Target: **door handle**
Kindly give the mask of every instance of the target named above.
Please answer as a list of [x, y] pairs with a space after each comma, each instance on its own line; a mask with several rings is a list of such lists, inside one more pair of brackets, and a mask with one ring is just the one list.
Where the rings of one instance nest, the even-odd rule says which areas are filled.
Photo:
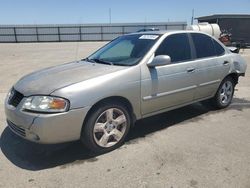
[[229, 62], [228, 61], [224, 61], [223, 64], [223, 65], [227, 66], [225, 65], [229, 65]]
[[187, 71], [189, 73], [193, 73], [195, 70], [195, 68], [188, 68]]

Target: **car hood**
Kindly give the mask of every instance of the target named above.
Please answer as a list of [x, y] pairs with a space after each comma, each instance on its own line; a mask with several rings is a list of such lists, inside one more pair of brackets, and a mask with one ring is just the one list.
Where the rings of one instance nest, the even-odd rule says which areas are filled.
[[14, 86], [15, 89], [20, 92], [25, 96], [36, 95], [48, 95], [54, 91], [61, 88], [83, 81], [96, 77], [101, 76], [115, 72], [121, 70], [125, 69], [128, 67], [102, 64], [92, 63], [84, 61], [74, 62], [48, 68], [32, 73], [20, 79]]

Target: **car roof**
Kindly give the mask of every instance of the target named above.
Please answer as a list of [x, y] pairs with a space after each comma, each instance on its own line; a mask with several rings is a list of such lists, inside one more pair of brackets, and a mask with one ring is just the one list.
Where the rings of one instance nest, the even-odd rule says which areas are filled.
[[203, 32], [190, 30], [162, 30], [158, 31], [152, 31], [138, 32], [127, 34], [128, 35], [140, 34], [144, 34], [147, 35], [145, 34], [152, 35], [163, 35], [167, 34], [182, 33], [200, 33], [208, 35], [208, 34]]

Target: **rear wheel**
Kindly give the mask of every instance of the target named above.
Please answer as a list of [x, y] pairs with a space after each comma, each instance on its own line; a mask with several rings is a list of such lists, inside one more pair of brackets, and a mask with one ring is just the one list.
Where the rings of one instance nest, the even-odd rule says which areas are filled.
[[229, 106], [232, 100], [234, 93], [235, 84], [234, 80], [230, 77], [226, 77], [222, 82], [215, 96], [211, 100], [215, 107], [219, 109], [225, 108]]
[[86, 122], [83, 128], [82, 132], [81, 139], [84, 145], [91, 150], [96, 153], [103, 153], [108, 152], [117, 148], [122, 145], [129, 130], [131, 125], [131, 119], [126, 106], [121, 103], [111, 104], [104, 104], [97, 106], [92, 112]]

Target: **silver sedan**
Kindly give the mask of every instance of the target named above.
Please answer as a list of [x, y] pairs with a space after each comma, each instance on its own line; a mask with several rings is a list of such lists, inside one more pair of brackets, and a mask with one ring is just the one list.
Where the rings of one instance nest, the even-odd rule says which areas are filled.
[[234, 54], [216, 39], [204, 33], [191, 31], [153, 31], [125, 35], [117, 38], [106, 45], [93, 54], [83, 60], [49, 68], [30, 74], [20, 79], [11, 89], [5, 101], [5, 109], [8, 126], [13, 132], [26, 139], [40, 143], [61, 143], [80, 139], [88, 148], [98, 153], [108, 152], [120, 146], [136, 120], [174, 109], [197, 102], [207, 100], [217, 108], [224, 108], [231, 104], [235, 86], [238, 82], [240, 76], [244, 76], [247, 65], [243, 58], [238, 54]]

